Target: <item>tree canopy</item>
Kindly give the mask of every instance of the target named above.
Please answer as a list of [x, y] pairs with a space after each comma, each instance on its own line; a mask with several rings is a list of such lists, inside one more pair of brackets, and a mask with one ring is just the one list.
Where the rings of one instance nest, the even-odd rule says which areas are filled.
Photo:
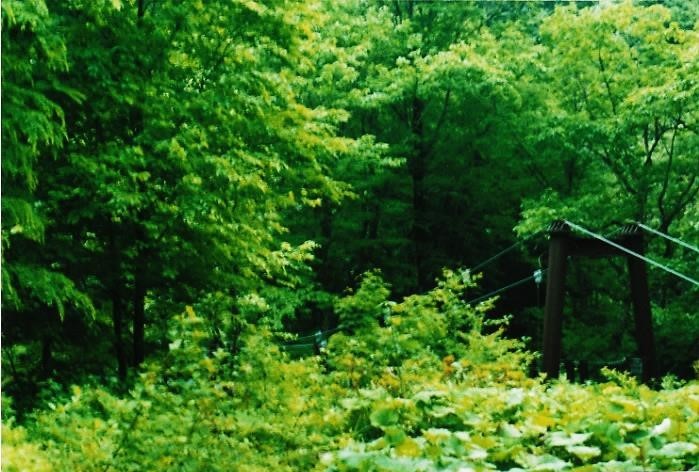
[[[7, 0], [2, 2], [2, 343], [3, 467], [16, 470], [262, 469], [301, 470], [567, 470], [617, 470], [690, 466], [697, 458], [696, 383], [680, 384], [696, 376], [699, 223], [699, 8], [682, 1], [530, 2], [259, 0]], [[561, 381], [549, 390], [536, 373], [542, 335], [548, 225], [567, 219], [611, 238], [625, 222], [642, 224], [645, 256], [672, 270], [648, 270], [659, 375], [650, 388], [602, 366], [631, 367], [638, 353], [627, 267], [616, 259], [570, 261], [566, 284], [562, 357], [600, 383], [580, 387]], [[598, 408], [599, 416], [575, 413], [576, 408]], [[629, 433], [609, 430], [627, 420]], [[88, 429], [99, 439], [85, 442]]]

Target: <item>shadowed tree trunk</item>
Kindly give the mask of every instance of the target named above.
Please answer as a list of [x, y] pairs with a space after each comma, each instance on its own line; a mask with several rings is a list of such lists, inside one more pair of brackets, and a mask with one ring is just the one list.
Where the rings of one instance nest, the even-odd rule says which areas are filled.
[[123, 289], [121, 278], [121, 255], [116, 235], [117, 228], [112, 228], [109, 240], [109, 252], [111, 271], [111, 286], [112, 318], [114, 333], [114, 351], [118, 366], [118, 373], [119, 379], [125, 380], [127, 372], [127, 364], [123, 341], [123, 328], [124, 312]]
[[144, 339], [145, 329], [145, 304], [146, 288], [144, 282], [144, 277], [142, 264], [139, 260], [137, 263], [137, 269], [135, 273], [133, 307], [134, 312], [133, 327], [133, 363], [136, 368], [142, 363], [145, 357], [145, 343]]
[[414, 152], [409, 161], [409, 167], [412, 183], [412, 196], [413, 218], [411, 232], [411, 238], [413, 242], [417, 289], [421, 291], [429, 287], [428, 273], [426, 265], [427, 247], [429, 239], [429, 233], [427, 228], [428, 204], [425, 193], [424, 182], [426, 175], [428, 152], [424, 138], [423, 115], [425, 104], [416, 96], [412, 104], [411, 129], [414, 141]]
[[52, 341], [51, 334], [45, 333], [42, 338], [41, 372], [42, 378], [46, 379], [49, 378], [53, 369]]

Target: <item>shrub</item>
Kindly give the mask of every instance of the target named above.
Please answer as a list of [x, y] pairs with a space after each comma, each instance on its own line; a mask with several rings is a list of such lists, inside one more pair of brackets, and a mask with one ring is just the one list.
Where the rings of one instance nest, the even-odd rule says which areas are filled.
[[655, 391], [622, 374], [607, 370], [607, 382], [576, 386], [560, 380], [548, 383], [526, 377], [525, 370], [532, 358], [520, 341], [502, 338], [503, 319], [492, 324], [484, 321], [485, 304], [474, 308], [463, 303], [463, 293], [472, 283], [468, 273], [448, 272], [433, 291], [391, 303], [388, 288], [375, 273], [367, 276], [358, 291], [339, 302], [341, 315], [364, 320], [352, 326], [355, 333], [334, 335], [325, 355], [291, 360], [277, 347], [269, 330], [248, 326], [241, 335], [239, 351], [213, 349], [207, 324], [190, 308], [172, 322], [170, 350], [162, 359], [146, 364], [130, 394], [120, 397], [100, 388], [74, 386], [69, 400], [36, 413], [25, 429], [6, 421], [3, 427], [3, 469], [27, 471], [131, 471], [154, 470], [212, 471], [324, 470], [331, 471], [542, 470], [685, 470], [699, 463], [699, 383], [666, 382], [667, 389]]

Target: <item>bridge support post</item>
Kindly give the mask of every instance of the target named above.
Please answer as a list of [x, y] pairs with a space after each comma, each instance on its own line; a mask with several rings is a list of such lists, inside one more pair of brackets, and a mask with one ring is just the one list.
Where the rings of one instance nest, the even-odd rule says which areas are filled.
[[[619, 256], [626, 256], [630, 281], [630, 287], [635, 323], [635, 336], [642, 362], [642, 381], [648, 383], [656, 374], [654, 341], [651, 310], [645, 261], [629, 254], [603, 241], [578, 237], [571, 235], [569, 226], [563, 221], [555, 221], [549, 226], [550, 241], [549, 245], [548, 272], [544, 318], [543, 347], [543, 366], [548, 379], [558, 378], [562, 344], [562, 322], [564, 305], [566, 261], [568, 256], [606, 257]], [[624, 227], [620, 237], [615, 239], [614, 243], [643, 256], [644, 246], [642, 234], [636, 224]]]
[[[630, 282], [630, 287], [635, 323], [635, 335], [642, 363], [642, 381], [648, 383], [656, 374], [655, 364], [654, 339], [647, 276], [646, 263], [638, 258], [628, 255], [627, 260]], [[644, 247], [642, 235], [636, 226], [630, 226], [627, 230], [627, 238], [625, 247], [639, 254], [644, 256]]]
[[544, 371], [549, 379], [558, 378], [561, 353], [562, 323], [565, 291], [565, 283], [566, 261], [568, 253], [568, 227], [562, 222], [555, 222], [549, 227], [550, 239], [548, 259], [548, 273], [546, 291], [546, 302], [544, 316], [543, 347], [543, 365]]

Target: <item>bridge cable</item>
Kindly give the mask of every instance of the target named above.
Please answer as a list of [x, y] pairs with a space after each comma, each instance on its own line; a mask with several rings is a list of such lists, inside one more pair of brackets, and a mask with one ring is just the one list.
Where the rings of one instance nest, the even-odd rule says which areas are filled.
[[475, 298], [465, 303], [469, 305], [480, 302], [512, 288], [516, 287], [525, 283], [533, 279], [539, 279], [547, 269], [539, 269], [529, 276], [493, 291], [485, 295]]
[[[320, 338], [324, 338], [328, 335], [333, 334], [341, 330], [340, 326], [324, 331], [319, 331], [313, 334], [298, 337], [284, 344], [284, 347], [309, 347], [315, 345], [312, 343], [297, 343], [300, 341]], [[483, 267], [496, 260], [500, 257], [506, 254], [520, 245], [539, 235], [543, 231], [538, 231], [516, 242], [510, 246], [475, 266], [469, 270], [473, 272]], [[546, 269], [536, 271], [532, 275], [480, 297], [466, 303], [469, 304], [483, 300], [526, 282], [531, 279], [540, 279]]]
[[330, 330], [320, 331], [320, 330], [313, 334], [298, 337], [292, 340], [290, 340], [290, 342], [294, 342], [309, 339], [314, 339], [318, 337], [325, 337], [326, 335], [333, 334], [341, 330], [340, 326], [335, 328], [329, 329]]
[[699, 287], [699, 281], [696, 280], [671, 268], [631, 250], [604, 237], [567, 220], [563, 221], [571, 227], [587, 235], [604, 242], [624, 252], [633, 256], [674, 275]]
[[506, 254], [520, 245], [540, 234], [543, 231], [539, 231], [532, 234], [523, 239], [516, 242], [510, 246], [499, 252], [493, 256], [481, 262], [473, 267], [469, 269], [472, 273], [496, 260], [500, 257]]
[[285, 344], [281, 346], [283, 349], [294, 348], [304, 348], [313, 347], [317, 345], [314, 343], [304, 343], [302, 344]]
[[651, 233], [662, 237], [673, 242], [693, 251], [699, 253], [699, 248], [683, 241], [679, 239], [666, 234], [647, 226], [639, 222], [634, 222], [635, 225]]

